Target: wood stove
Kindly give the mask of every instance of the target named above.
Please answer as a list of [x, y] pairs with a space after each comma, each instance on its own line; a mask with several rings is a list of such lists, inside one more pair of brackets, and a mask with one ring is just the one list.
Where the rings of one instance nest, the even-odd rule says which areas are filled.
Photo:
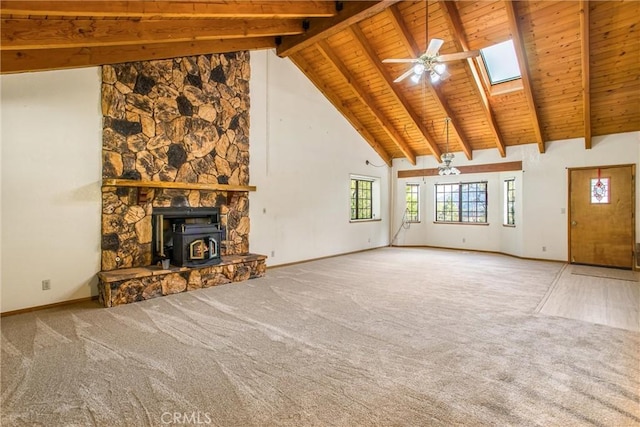
[[220, 224], [220, 213], [218, 208], [172, 208], [154, 208], [152, 213], [153, 229], [153, 262], [156, 263], [163, 259], [171, 259], [171, 265], [192, 267], [218, 264], [221, 260], [221, 244], [224, 238], [224, 231]]

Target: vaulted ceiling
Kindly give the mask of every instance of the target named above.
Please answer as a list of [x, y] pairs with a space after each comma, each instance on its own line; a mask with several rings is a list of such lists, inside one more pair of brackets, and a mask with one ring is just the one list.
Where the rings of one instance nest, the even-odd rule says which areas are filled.
[[[341, 1], [1, 1], [0, 72], [10, 73], [94, 66], [105, 64], [242, 50], [275, 49], [279, 56], [290, 58], [389, 165], [393, 158], [405, 158], [413, 164], [419, 155], [439, 155], [445, 151], [460, 151], [471, 160], [475, 149], [495, 149], [504, 157], [508, 146], [535, 143], [541, 153], [549, 141], [584, 137], [585, 149], [591, 148], [593, 136], [640, 130], [640, 1], [490, 1]], [[417, 84], [408, 79], [394, 82], [411, 64], [381, 62], [387, 58], [414, 58], [422, 54], [433, 37], [444, 40], [440, 55], [477, 50], [512, 38], [523, 78], [491, 87], [480, 56], [446, 63], [451, 77], [433, 84], [425, 77]], [[448, 139], [445, 118], [450, 117]]]

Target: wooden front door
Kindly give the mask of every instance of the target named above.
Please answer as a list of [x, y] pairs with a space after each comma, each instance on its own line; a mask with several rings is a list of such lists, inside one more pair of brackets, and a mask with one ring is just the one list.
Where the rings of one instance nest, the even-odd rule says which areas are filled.
[[569, 169], [569, 196], [570, 200], [569, 223], [570, 263], [626, 268], [633, 268], [633, 253], [635, 237], [635, 184], [635, 165], [626, 165], [622, 166], [603, 166], [599, 168]]

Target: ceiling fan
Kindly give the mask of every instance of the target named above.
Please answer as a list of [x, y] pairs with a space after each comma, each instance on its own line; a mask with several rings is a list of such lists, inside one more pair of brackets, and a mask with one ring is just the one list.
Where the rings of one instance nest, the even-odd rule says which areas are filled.
[[[425, 52], [417, 58], [389, 59], [382, 60], [383, 63], [411, 63], [415, 65], [393, 81], [397, 83], [411, 75], [414, 83], [418, 82], [423, 74], [426, 73], [430, 76], [432, 83], [449, 78], [450, 74], [446, 68], [445, 62], [447, 62], [474, 57], [479, 55], [479, 51], [475, 50], [448, 54], [439, 55], [439, 51], [445, 40], [437, 38], [431, 39]], [[425, 3], [425, 38], [428, 39], [428, 0]]]
[[382, 63], [411, 63], [415, 65], [393, 81], [397, 83], [413, 74], [412, 79], [416, 84], [425, 72], [430, 76], [432, 83], [449, 78], [450, 74], [446, 68], [445, 62], [447, 62], [474, 57], [479, 55], [479, 51], [475, 50], [441, 55], [438, 54], [440, 48], [444, 42], [442, 39], [434, 38], [430, 42], [425, 52], [417, 58], [391, 59], [384, 59]]

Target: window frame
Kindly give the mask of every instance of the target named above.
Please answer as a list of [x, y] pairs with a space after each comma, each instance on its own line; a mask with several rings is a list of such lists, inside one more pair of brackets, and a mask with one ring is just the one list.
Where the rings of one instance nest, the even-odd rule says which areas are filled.
[[[350, 221], [373, 220], [373, 180], [361, 177], [351, 177], [350, 184], [351, 197], [350, 198]], [[368, 211], [368, 216], [359, 216], [363, 212]], [[360, 184], [366, 184], [367, 188], [360, 188]], [[365, 203], [365, 207], [361, 205], [361, 202]]]
[[[435, 214], [434, 223], [441, 224], [488, 225], [488, 181], [475, 181], [473, 182], [439, 183], [434, 183], [434, 193], [435, 203], [434, 212]], [[448, 200], [438, 201], [438, 195], [440, 194], [456, 196], [456, 200]], [[470, 200], [469, 194], [476, 194], [476, 200]], [[477, 200], [477, 194], [483, 194], [484, 200]], [[482, 220], [471, 221], [471, 212], [475, 213], [474, 218]], [[440, 210], [439, 203], [444, 203], [444, 209]], [[480, 211], [478, 205], [484, 203], [483, 209]], [[485, 212], [483, 216], [478, 216], [478, 212]], [[478, 185], [484, 189], [477, 190]], [[469, 206], [473, 203], [474, 210]], [[447, 209], [448, 204], [450, 207], [456, 209]], [[466, 200], [462, 195], [467, 194]], [[465, 211], [464, 204], [468, 204]], [[471, 187], [475, 187], [472, 192]], [[444, 191], [439, 191], [440, 187]]]
[[[405, 183], [405, 194], [406, 218], [406, 222], [411, 223], [421, 223], [420, 194], [420, 184], [416, 183]], [[409, 192], [412, 196], [415, 195], [415, 201], [408, 201]], [[415, 214], [412, 213], [412, 209], [408, 206], [410, 204], [415, 206]]]
[[515, 178], [509, 178], [504, 180], [504, 201], [503, 224], [505, 226], [512, 227], [516, 227], [515, 219], [516, 191], [515, 182]]
[[[508, 39], [480, 49], [480, 55], [485, 66], [485, 69], [487, 73], [488, 81], [492, 86], [495, 86], [515, 80], [522, 79], [522, 72], [519, 65], [515, 46], [512, 39]], [[500, 66], [500, 65], [505, 63], [504, 58], [508, 54], [503, 50], [504, 55], [500, 59], [498, 64], [487, 61], [487, 55], [489, 50], [503, 44], [510, 42], [513, 49], [513, 60], [515, 60], [515, 64], [509, 64], [512, 65], [516, 65], [519, 71], [519, 75], [512, 76], [494, 80], [490, 71], [496, 71]]]
[[480, 73], [485, 87], [490, 96], [494, 96], [506, 94], [517, 91], [523, 90], [524, 88], [522, 80], [522, 70], [520, 70], [520, 76], [505, 80], [493, 83], [489, 72], [489, 67], [481, 50], [488, 48], [500, 43], [495, 43], [495, 44], [482, 49], [480, 49], [481, 54], [477, 56], [476, 60], [479, 66]]

